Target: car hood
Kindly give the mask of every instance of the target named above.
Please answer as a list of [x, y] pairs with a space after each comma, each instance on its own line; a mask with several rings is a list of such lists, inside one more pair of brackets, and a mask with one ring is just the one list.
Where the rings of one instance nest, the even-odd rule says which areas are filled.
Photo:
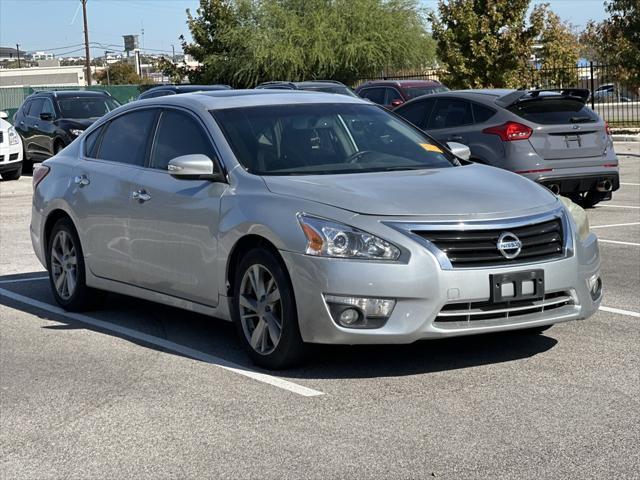
[[325, 204], [361, 214], [391, 216], [453, 216], [476, 217], [522, 213], [556, 205], [557, 199], [551, 192], [528, 179], [504, 170], [476, 164], [459, 167], [395, 172], [331, 175], [297, 176], [263, 176], [264, 181], [271, 192]]

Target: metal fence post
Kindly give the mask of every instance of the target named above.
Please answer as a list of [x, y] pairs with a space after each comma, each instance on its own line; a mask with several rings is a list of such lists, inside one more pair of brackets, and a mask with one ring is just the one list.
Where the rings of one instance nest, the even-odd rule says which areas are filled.
[[592, 110], [595, 110], [594, 88], [594, 76], [593, 61], [590, 61], [590, 80], [591, 100], [591, 106]]

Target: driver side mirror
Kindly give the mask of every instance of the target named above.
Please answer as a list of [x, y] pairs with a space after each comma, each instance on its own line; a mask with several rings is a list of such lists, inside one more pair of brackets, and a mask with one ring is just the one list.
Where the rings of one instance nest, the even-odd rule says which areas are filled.
[[40, 119], [45, 121], [49, 121], [53, 120], [53, 115], [50, 113], [42, 112], [44, 113], [40, 113]]
[[401, 105], [406, 102], [403, 101], [405, 100], [400, 99], [396, 99], [392, 101], [391, 104], [392, 107], [396, 107]]
[[182, 179], [210, 180], [217, 182], [225, 182], [224, 174], [218, 172], [214, 172], [214, 163], [207, 155], [201, 154], [191, 154], [177, 157], [169, 161], [167, 169], [170, 175], [175, 178]]
[[452, 153], [457, 157], [466, 161], [470, 160], [471, 154], [470, 148], [463, 144], [455, 142], [450, 142], [446, 145]]
[[0, 119], [2, 119], [7, 120], [8, 118], [8, 114], [4, 111], [0, 111]]

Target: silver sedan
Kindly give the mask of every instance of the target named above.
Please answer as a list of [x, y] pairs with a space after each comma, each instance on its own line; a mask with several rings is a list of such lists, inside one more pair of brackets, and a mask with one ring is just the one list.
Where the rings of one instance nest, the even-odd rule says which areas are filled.
[[107, 291], [125, 294], [233, 321], [253, 362], [268, 368], [283, 368], [299, 360], [305, 352], [305, 343], [362, 344], [409, 343], [417, 340], [512, 330], [539, 332], [560, 321], [585, 319], [595, 312], [603, 296], [597, 240], [580, 208], [527, 179], [503, 170], [467, 162], [410, 124], [379, 107], [359, 99], [318, 93], [244, 90], [187, 94], [139, 101], [120, 107], [93, 124], [82, 136], [35, 171], [31, 235], [36, 254], [49, 271], [53, 295], [62, 308], [75, 311], [96, 307]]

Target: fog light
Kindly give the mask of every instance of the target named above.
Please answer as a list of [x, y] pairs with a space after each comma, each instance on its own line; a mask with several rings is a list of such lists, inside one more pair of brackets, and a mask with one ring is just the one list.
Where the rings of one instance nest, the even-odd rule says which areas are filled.
[[332, 295], [325, 295], [325, 300], [334, 321], [343, 327], [354, 328], [378, 328], [384, 325], [391, 314], [395, 305], [396, 301], [392, 299], [373, 298], [361, 297], [347, 297]]
[[358, 311], [352, 308], [348, 308], [343, 310], [339, 317], [340, 323], [347, 325], [351, 325], [355, 323], [359, 320], [360, 314]]
[[602, 281], [598, 274], [595, 274], [587, 279], [587, 282], [590, 294], [593, 300], [595, 300], [600, 297], [602, 290]]

